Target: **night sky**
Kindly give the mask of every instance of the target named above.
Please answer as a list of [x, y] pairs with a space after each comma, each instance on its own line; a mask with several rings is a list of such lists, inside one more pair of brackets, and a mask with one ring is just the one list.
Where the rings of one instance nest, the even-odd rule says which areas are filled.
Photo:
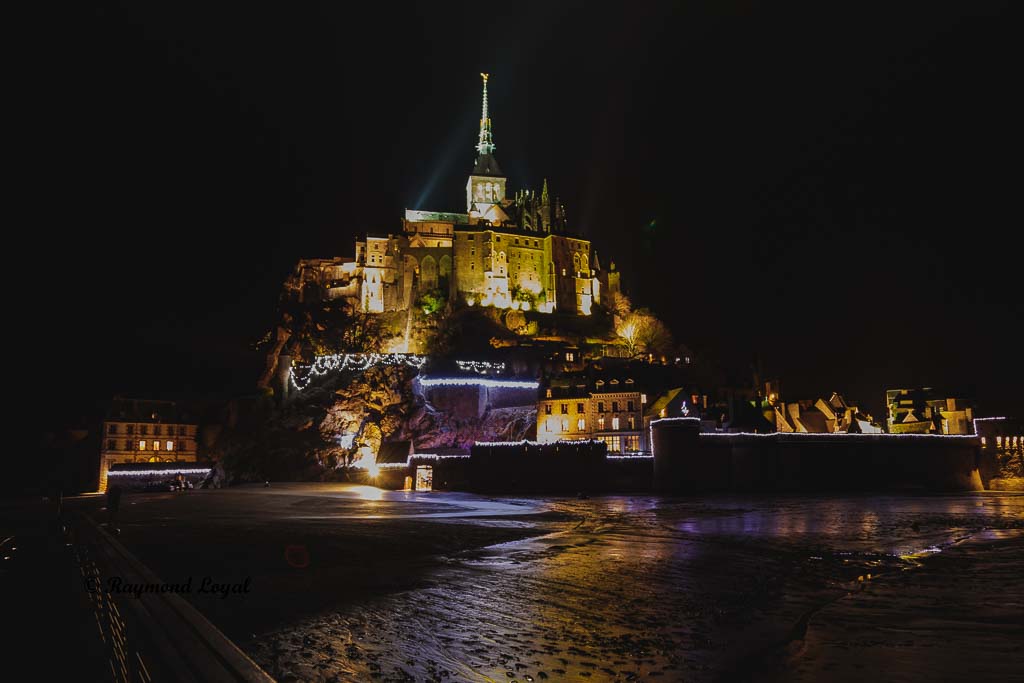
[[695, 353], [745, 383], [755, 352], [792, 399], [842, 392], [881, 416], [886, 387], [927, 385], [975, 398], [982, 414], [1024, 413], [1021, 360], [1020, 186], [1019, 27], [1003, 5], [853, 4], [846, 8], [770, 3], [503, 3], [361, 3], [195, 4], [177, 3], [79, 7], [73, 16], [51, 17], [31, 54], [42, 68], [34, 83], [33, 175], [46, 180], [20, 258], [31, 310], [18, 326], [22, 357], [33, 372], [33, 387], [68, 413], [117, 392], [140, 396], [227, 396], [252, 390], [261, 366], [251, 347], [273, 324], [280, 284], [299, 258], [353, 254], [357, 235], [398, 230], [404, 208], [462, 211], [479, 116], [481, 71], [491, 72], [490, 97], [497, 156], [512, 188], [539, 188], [544, 177], [567, 206], [570, 223], [594, 241], [603, 266], [615, 260], [633, 302], [653, 308]]

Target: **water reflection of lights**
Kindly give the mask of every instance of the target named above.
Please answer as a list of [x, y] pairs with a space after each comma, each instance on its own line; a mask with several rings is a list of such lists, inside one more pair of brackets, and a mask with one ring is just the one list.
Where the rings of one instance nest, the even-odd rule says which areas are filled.
[[384, 490], [374, 486], [366, 485], [355, 485], [344, 488], [342, 493], [350, 493], [363, 500], [374, 501], [378, 501], [383, 500]]

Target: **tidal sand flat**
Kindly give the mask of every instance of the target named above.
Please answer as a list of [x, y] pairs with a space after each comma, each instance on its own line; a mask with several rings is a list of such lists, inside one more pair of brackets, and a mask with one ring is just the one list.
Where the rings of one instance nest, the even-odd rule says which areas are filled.
[[1011, 677], [1023, 669], [1024, 588], [1018, 578], [1024, 570], [1024, 496], [1010, 492], [939, 496], [866, 496], [839, 498], [686, 498], [631, 497], [496, 499], [463, 494], [405, 494], [326, 483], [141, 497], [126, 507], [122, 538], [165, 580], [196, 573], [196, 566], [223, 580], [251, 578], [251, 592], [222, 599], [192, 596], [194, 603], [278, 680], [859, 680], [884, 671], [886, 681]]

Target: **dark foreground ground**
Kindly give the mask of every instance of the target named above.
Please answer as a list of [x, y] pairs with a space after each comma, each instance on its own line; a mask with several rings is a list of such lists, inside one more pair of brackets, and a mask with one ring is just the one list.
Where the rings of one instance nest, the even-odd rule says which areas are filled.
[[606, 497], [590, 499], [489, 499], [463, 494], [408, 494], [342, 485], [294, 485], [126, 497], [122, 503], [121, 540], [166, 581], [251, 582], [247, 595], [189, 595], [191, 601], [270, 673], [281, 680], [845, 680], [1013, 680], [1024, 667], [1024, 494], [1000, 493], [921, 497], [775, 498], [706, 498]]

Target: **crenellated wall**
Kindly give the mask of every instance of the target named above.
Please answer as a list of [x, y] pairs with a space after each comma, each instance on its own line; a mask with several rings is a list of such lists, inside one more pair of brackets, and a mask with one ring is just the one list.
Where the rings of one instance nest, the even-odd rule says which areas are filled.
[[984, 489], [978, 469], [981, 453], [978, 437], [968, 436], [866, 434], [738, 434], [700, 433], [699, 420], [692, 418], [669, 418], [654, 421], [651, 427], [654, 458], [654, 487], [661, 492], [711, 491], [867, 491], [890, 490], [957, 491]]

